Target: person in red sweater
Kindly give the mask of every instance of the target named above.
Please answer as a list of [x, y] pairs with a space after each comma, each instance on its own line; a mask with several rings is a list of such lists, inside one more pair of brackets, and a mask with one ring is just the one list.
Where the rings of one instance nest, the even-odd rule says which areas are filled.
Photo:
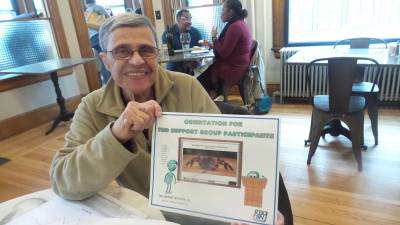
[[222, 21], [227, 22], [217, 39], [217, 31], [213, 27], [212, 34], [213, 45], [216, 62], [205, 72], [198, 79], [209, 93], [211, 97], [215, 97], [222, 92], [222, 84], [231, 85], [239, 83], [243, 77], [250, 63], [251, 57], [251, 47], [253, 38], [247, 25], [244, 21], [248, 14], [247, 10], [242, 8], [241, 2], [237, 0], [228, 0], [224, 2], [221, 17]]

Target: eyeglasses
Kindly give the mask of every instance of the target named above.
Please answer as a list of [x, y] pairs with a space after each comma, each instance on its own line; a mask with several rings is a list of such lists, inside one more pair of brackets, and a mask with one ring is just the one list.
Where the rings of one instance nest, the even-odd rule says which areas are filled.
[[128, 47], [123, 46], [115, 48], [110, 51], [106, 51], [111, 53], [114, 59], [121, 60], [126, 60], [131, 59], [135, 51], [137, 51], [140, 56], [145, 59], [156, 58], [159, 52], [159, 49], [155, 47], [146, 45], [141, 45], [137, 50], [132, 49]]
[[192, 19], [192, 17], [188, 17], [182, 16], [180, 18], [183, 20], [187, 21], [191, 21]]

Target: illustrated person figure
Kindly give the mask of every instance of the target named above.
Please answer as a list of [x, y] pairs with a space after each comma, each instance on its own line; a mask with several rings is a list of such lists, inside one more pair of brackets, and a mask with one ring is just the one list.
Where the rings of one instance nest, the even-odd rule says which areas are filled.
[[167, 167], [169, 171], [169, 172], [166, 173], [164, 180], [165, 183], [167, 184], [166, 193], [171, 193], [171, 188], [173, 181], [176, 185], [176, 177], [174, 173], [173, 173], [177, 167], [177, 161], [175, 160], [171, 160], [167, 163]]
[[213, 98], [222, 93], [222, 84], [232, 85], [240, 82], [248, 68], [251, 58], [251, 47], [253, 39], [249, 28], [244, 21], [248, 13], [246, 9], [242, 9], [242, 3], [238, 0], [225, 0], [223, 6], [221, 16], [222, 21], [227, 23], [224, 27], [219, 36], [217, 38], [217, 31], [214, 26], [212, 32], [212, 36], [214, 52], [216, 59], [214, 64], [199, 77], [199, 80], [205, 88], [210, 94], [212, 98]]
[[[192, 18], [189, 10], [185, 9], [180, 9], [176, 15], [176, 19], [177, 23], [170, 28], [170, 32], [172, 33], [173, 37], [172, 45], [175, 50], [182, 49], [180, 38], [181, 33], [190, 33], [190, 47], [197, 45], [202, 38], [200, 32], [196, 28], [192, 26], [191, 20]], [[172, 71], [176, 71], [181, 72], [188, 73], [192, 72], [188, 68], [192, 67], [193, 64], [197, 65], [197, 62], [185, 62], [187, 63], [179, 62], [168, 62], [167, 65], [167, 69]], [[166, 36], [167, 30], [162, 35], [162, 43], [165, 45], [167, 41]]]

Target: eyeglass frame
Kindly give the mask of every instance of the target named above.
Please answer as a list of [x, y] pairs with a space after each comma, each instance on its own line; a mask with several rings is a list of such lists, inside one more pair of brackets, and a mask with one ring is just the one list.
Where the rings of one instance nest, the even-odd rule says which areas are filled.
[[192, 19], [191, 15], [190, 17], [182, 16], [179, 18], [182, 20], [189, 21], [193, 20]]
[[[112, 57], [117, 60], [130, 60], [133, 56], [135, 52], [138, 52], [139, 56], [143, 59], [151, 59], [155, 58], [160, 55], [159, 54], [160, 49], [154, 46], [146, 45], [142, 45], [137, 49], [133, 49], [129, 47], [125, 46], [118, 46], [113, 49], [110, 51], [104, 51], [107, 53], [111, 53]], [[127, 49], [131, 51], [130, 55], [124, 58], [121, 58], [115, 57], [113, 51], [114, 51], [119, 48], [123, 48]], [[142, 48], [143, 47], [147, 47], [151, 48], [155, 50], [155, 52], [154, 56], [148, 57], [144, 57], [140, 52], [140, 48]]]

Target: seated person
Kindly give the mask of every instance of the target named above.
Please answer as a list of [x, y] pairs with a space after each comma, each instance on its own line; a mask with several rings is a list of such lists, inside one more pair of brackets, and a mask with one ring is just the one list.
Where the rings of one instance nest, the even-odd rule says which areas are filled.
[[[110, 17], [110, 16], [107, 12], [103, 6], [97, 4], [95, 0], [86, 0], [86, 6], [85, 17], [88, 28], [89, 38], [90, 38], [91, 46], [94, 50], [95, 49], [97, 54], [101, 52], [102, 50], [99, 43], [98, 31], [101, 24], [99, 23], [93, 23], [93, 21], [89, 22], [90, 14], [94, 13], [101, 17], [104, 17], [104, 20], [98, 21], [95, 22], [100, 22], [102, 23], [105, 19]], [[104, 84], [109, 80], [110, 76], [110, 74], [106, 69], [100, 59], [98, 61], [101, 66], [101, 78], [102, 84]]]
[[[51, 186], [55, 193], [63, 198], [73, 200], [81, 200], [89, 197], [108, 186], [114, 179], [121, 185], [148, 197], [150, 182], [151, 135], [153, 122], [164, 111], [175, 112], [220, 113], [218, 108], [195, 78], [188, 75], [165, 70], [158, 64], [157, 38], [155, 29], [149, 20], [141, 15], [130, 13], [123, 13], [110, 18], [101, 26], [99, 34], [101, 47], [105, 50], [100, 55], [106, 67], [111, 73], [111, 78], [105, 86], [89, 94], [83, 98], [76, 112], [69, 131], [66, 135], [64, 147], [57, 152], [53, 160], [50, 171]], [[206, 219], [164, 212], [166, 219], [183, 224], [199, 224]]]
[[242, 5], [239, 0], [225, 0], [223, 6], [221, 17], [222, 21], [227, 23], [217, 39], [217, 31], [213, 28], [212, 33], [213, 47], [214, 45], [215, 63], [205, 72], [198, 79], [213, 98], [220, 94], [222, 90], [222, 83], [229, 85], [233, 85], [239, 83], [242, 79], [249, 66], [251, 58], [251, 54], [252, 36], [250, 31], [244, 20], [247, 16], [247, 9], [242, 9]]
[[[195, 28], [191, 26], [191, 16], [190, 12], [186, 9], [181, 9], [183, 10], [178, 11], [176, 15], [176, 19], [177, 23], [170, 28], [170, 32], [172, 33], [173, 37], [173, 47], [175, 50], [183, 48], [180, 41], [180, 34], [188, 32], [191, 37], [190, 47], [196, 46], [202, 38], [200, 32]], [[167, 65], [167, 69], [172, 71], [176, 71], [188, 73], [190, 72], [189, 70], [193, 62], [184, 63], [182, 62], [168, 62]], [[166, 30], [162, 36], [162, 40], [163, 44], [166, 44]]]

